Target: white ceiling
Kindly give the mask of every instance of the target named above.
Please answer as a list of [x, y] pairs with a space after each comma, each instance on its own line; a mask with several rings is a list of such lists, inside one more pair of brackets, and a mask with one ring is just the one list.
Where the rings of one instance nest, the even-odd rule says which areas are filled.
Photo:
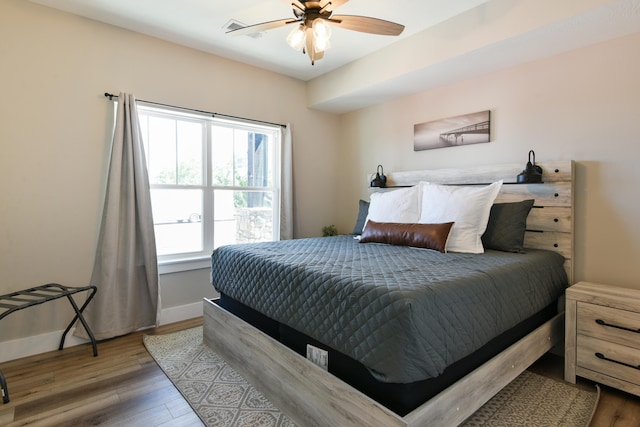
[[[336, 14], [372, 16], [406, 25], [404, 32], [398, 37], [374, 35], [334, 28], [331, 40], [332, 46], [313, 67], [308, 57], [290, 48], [285, 42], [290, 26], [261, 33], [259, 37], [225, 35], [225, 28], [231, 19], [246, 25], [292, 17], [291, 0], [256, 0], [248, 2], [233, 0], [30, 0], [37, 3], [225, 57], [310, 82], [312, 93], [314, 84], [323, 87], [323, 80], [343, 77], [373, 56], [379, 58], [378, 63], [389, 65], [394, 61], [393, 68], [405, 68], [402, 73], [382, 75], [365, 86], [346, 89], [331, 95], [329, 90], [322, 90], [323, 98], [309, 101], [312, 107], [342, 113], [396, 96], [507, 67], [635, 32], [640, 32], [640, 0], [351, 0], [338, 8]], [[462, 33], [470, 33], [469, 29], [460, 26], [473, 21], [475, 34], [483, 40], [467, 39], [468, 49], [460, 49], [450, 40], [460, 41]], [[423, 41], [433, 32], [444, 46], [453, 46], [451, 55], [442, 55], [437, 46], [429, 46]], [[419, 60], [397, 54], [411, 46], [418, 47], [422, 55]], [[514, 13], [528, 6], [534, 13]], [[346, 80], [357, 81], [361, 78], [355, 74]], [[510, 14], [521, 22], [509, 22]], [[369, 73], [385, 74], [383, 70], [373, 70]], [[448, 34], [451, 40], [441, 38]]]
[[483, 0], [351, 0], [339, 7], [335, 13], [340, 14], [369, 16], [387, 20], [405, 25], [405, 29], [399, 37], [374, 35], [334, 28], [331, 40], [332, 48], [326, 52], [325, 57], [312, 66], [308, 57], [286, 45], [285, 39], [292, 27], [288, 26], [261, 33], [259, 38], [227, 35], [225, 27], [231, 19], [246, 25], [250, 25], [279, 19], [294, 18], [290, 0], [256, 0], [252, 1], [224, 0], [31, 0], [34, 2], [194, 48], [294, 77], [306, 81], [346, 64], [401, 39], [416, 33], [487, 1]]

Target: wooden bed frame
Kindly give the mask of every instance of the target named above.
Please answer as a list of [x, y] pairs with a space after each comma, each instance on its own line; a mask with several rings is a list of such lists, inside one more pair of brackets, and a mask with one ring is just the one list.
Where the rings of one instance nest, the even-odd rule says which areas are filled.
[[[216, 301], [204, 299], [204, 341], [299, 426], [450, 426], [460, 424], [541, 356], [563, 339], [564, 312], [556, 316], [454, 384], [403, 417], [393, 412], [217, 305]], [[536, 202], [528, 218], [525, 247], [548, 249], [561, 253], [566, 259], [565, 268], [569, 278], [569, 284], [573, 284], [573, 219], [574, 165], [572, 161], [538, 163], [543, 169], [543, 184], [515, 184], [517, 174], [522, 171], [524, 165], [514, 164], [466, 169], [447, 169], [390, 173], [387, 182], [388, 186], [409, 186], [421, 181], [446, 184], [486, 184], [502, 179], [504, 184], [496, 202], [517, 201], [533, 198]]]

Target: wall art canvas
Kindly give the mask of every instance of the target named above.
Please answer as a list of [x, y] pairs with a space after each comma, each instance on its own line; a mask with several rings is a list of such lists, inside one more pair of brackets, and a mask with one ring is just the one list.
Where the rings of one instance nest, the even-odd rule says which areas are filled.
[[485, 143], [490, 141], [490, 110], [479, 112], [448, 118], [414, 125], [414, 151], [418, 151], [432, 149], [480, 143]]

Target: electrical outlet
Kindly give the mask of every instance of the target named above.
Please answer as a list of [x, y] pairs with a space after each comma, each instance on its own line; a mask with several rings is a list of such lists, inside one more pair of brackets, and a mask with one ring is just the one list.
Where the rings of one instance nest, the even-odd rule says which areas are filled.
[[328, 351], [318, 348], [307, 343], [307, 359], [319, 366], [323, 369], [328, 371]]

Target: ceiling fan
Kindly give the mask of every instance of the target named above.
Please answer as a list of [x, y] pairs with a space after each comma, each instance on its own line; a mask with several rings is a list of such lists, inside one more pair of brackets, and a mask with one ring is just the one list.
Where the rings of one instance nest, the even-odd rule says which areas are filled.
[[226, 32], [235, 35], [246, 35], [294, 24], [296, 25], [287, 37], [287, 43], [295, 49], [307, 54], [313, 66], [314, 62], [323, 58], [325, 50], [330, 47], [331, 26], [362, 32], [374, 34], [396, 36], [402, 33], [404, 26], [396, 23], [371, 17], [350, 15], [333, 15], [334, 10], [349, 0], [327, 0], [315, 1], [293, 0], [291, 4], [293, 8], [294, 19], [289, 18], [266, 22], [248, 26]]

